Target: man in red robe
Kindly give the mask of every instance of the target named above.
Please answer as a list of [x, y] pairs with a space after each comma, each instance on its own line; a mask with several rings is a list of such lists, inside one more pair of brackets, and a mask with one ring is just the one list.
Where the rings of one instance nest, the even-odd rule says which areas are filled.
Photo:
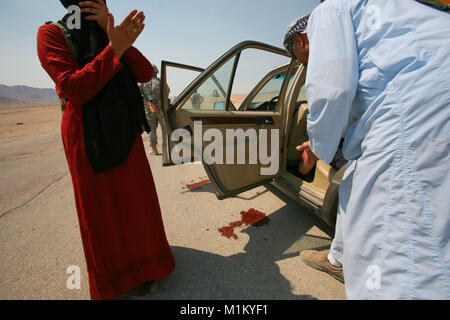
[[[69, 49], [64, 35], [55, 24], [47, 24], [39, 28], [38, 36], [38, 55], [43, 67], [55, 83], [58, 96], [65, 101], [61, 127], [62, 139], [67, 160], [73, 183], [77, 211], [89, 278], [91, 299], [117, 299], [139, 285], [168, 277], [175, 267], [174, 259], [165, 234], [160, 208], [151, 170], [146, 156], [140, 131], [135, 131], [135, 140], [127, 154], [126, 158], [120, 165], [114, 164], [114, 169], [102, 170], [93, 170], [93, 158], [87, 153], [85, 117], [89, 113], [87, 107], [100, 93], [120, 72], [126, 69], [131, 70], [136, 82], [149, 82], [153, 73], [152, 64], [132, 45], [144, 28], [144, 14], [134, 11], [117, 27], [103, 0], [83, 5], [83, 15], [90, 13], [81, 21], [94, 20], [100, 28], [109, 41], [90, 61], [75, 58], [74, 52]], [[67, 7], [81, 1], [60, 1]]]

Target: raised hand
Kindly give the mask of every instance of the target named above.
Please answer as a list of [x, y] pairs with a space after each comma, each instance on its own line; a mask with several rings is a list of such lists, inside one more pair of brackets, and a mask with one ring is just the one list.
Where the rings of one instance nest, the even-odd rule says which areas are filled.
[[109, 11], [104, 1], [105, 0], [97, 0], [93, 1], [88, 1], [80, 2], [79, 5], [82, 9], [81, 10], [82, 13], [91, 14], [91, 15], [85, 17], [85, 20], [96, 21], [103, 30], [107, 32], [108, 19]]
[[143, 12], [137, 12], [137, 10], [133, 10], [121, 23], [121, 24], [116, 27], [114, 21], [114, 17], [110, 12], [109, 15], [107, 30], [107, 33], [110, 41], [110, 45], [118, 57], [121, 58], [124, 52], [133, 45], [136, 40], [145, 28], [144, 19], [145, 21], [145, 16]]

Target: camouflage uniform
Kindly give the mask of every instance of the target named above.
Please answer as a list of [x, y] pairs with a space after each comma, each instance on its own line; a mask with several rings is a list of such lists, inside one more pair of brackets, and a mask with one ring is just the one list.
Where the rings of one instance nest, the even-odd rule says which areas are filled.
[[[160, 92], [161, 84], [161, 80], [154, 76], [150, 82], [140, 85], [140, 89], [145, 103], [151, 102], [158, 108], [159, 112], [153, 113], [146, 107], [147, 120], [152, 131], [149, 134], [150, 143], [150, 147], [155, 147], [157, 144], [157, 132], [158, 124], [161, 119], [161, 112], [162, 108]], [[168, 93], [171, 91], [168, 87]]]

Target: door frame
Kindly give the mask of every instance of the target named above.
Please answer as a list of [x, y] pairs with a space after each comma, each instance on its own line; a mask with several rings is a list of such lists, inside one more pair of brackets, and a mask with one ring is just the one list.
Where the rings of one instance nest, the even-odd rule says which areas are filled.
[[[257, 118], [269, 118], [267, 111], [265, 117], [258, 115], [259, 111], [254, 111], [248, 112], [235, 110], [230, 110], [231, 96], [234, 80], [242, 51], [248, 49], [255, 49], [273, 53], [290, 58], [284, 49], [279, 48], [259, 42], [253, 41], [244, 41], [234, 47], [228, 51], [206, 69], [196, 67], [167, 61], [162, 61], [161, 68], [161, 94], [163, 98], [163, 116], [167, 125], [165, 132], [167, 143], [163, 150], [165, 157], [163, 164], [165, 166], [173, 165], [170, 154], [170, 138], [173, 131], [177, 129], [176, 122], [175, 112], [180, 111], [195, 89], [199, 87], [206, 81], [213, 76], [216, 71], [231, 59], [235, 58], [230, 74], [226, 96], [226, 105], [225, 110], [220, 112], [216, 117], [223, 116], [225, 120], [235, 118], [247, 118], [257, 120]], [[169, 105], [167, 87], [167, 67], [176, 67], [194, 71], [201, 72], [176, 98], [173, 102]], [[285, 138], [283, 134], [286, 120], [284, 114], [285, 109], [284, 105], [289, 86], [289, 80], [296, 62], [292, 60], [287, 64], [285, 81], [280, 89], [280, 97], [275, 110], [269, 113], [279, 118], [279, 125], [280, 141], [279, 152], [282, 153]], [[204, 164], [205, 170], [212, 181], [219, 190], [216, 194], [220, 200], [228, 197], [273, 181], [276, 175], [255, 184], [250, 185], [230, 191], [225, 189], [212, 168]], [[280, 154], [279, 161], [279, 173], [281, 170], [282, 154]], [[221, 90], [223, 94], [226, 90]]]
[[[241, 52], [246, 49], [258, 49], [282, 55], [290, 58], [290, 56], [284, 49], [260, 42], [256, 41], [243, 41], [229, 50], [213, 63], [206, 69], [200, 68], [195, 66], [162, 60], [161, 65], [161, 86], [162, 108], [163, 136], [163, 166], [169, 166], [173, 165], [171, 160], [170, 151], [170, 142], [171, 135], [174, 130], [173, 125], [170, 120], [170, 115], [182, 106], [189, 97], [193, 89], [200, 86], [218, 69], [236, 55], [236, 57], [230, 77], [230, 83], [227, 94], [225, 110], [229, 110], [229, 106], [233, 83]], [[200, 73], [176, 98], [170, 105], [168, 101], [167, 82], [167, 75], [166, 68], [171, 67], [180, 68], [188, 70], [200, 72]], [[291, 61], [288, 72], [292, 72], [293, 62]], [[284, 133], [284, 122], [280, 134]], [[284, 143], [284, 135], [281, 143], [282, 147]], [[285, 103], [280, 99], [279, 103]], [[286, 96], [287, 87], [284, 93]], [[280, 108], [278, 107], [278, 111], [281, 112]]]

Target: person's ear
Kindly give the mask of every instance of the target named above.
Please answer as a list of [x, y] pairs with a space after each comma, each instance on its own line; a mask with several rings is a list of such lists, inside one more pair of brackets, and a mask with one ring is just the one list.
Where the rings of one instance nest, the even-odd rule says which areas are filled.
[[296, 44], [303, 49], [305, 48], [305, 43], [304, 39], [301, 34], [296, 34], [293, 39]]
[[309, 46], [309, 40], [307, 34], [302, 34], [302, 38], [304, 42], [305, 48], [308, 46]]

